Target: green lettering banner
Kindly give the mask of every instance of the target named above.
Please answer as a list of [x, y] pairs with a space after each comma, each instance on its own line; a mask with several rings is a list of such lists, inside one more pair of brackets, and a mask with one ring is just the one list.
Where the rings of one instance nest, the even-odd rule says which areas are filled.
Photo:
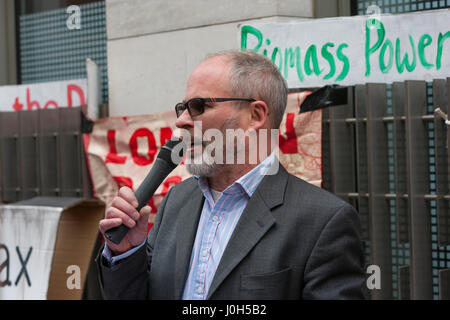
[[395, 81], [416, 80], [429, 80], [450, 77], [450, 9], [431, 11], [392, 15], [379, 15], [332, 18], [278, 23], [244, 24], [239, 26], [239, 44], [241, 49], [253, 51], [264, 55], [273, 61], [287, 80], [289, 87], [293, 88], [322, 86], [328, 84], [351, 85], [367, 83], [391, 83]]

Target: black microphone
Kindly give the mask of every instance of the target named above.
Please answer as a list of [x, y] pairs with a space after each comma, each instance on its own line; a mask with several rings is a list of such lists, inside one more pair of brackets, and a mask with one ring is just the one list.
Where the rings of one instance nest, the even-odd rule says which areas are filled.
[[[135, 209], [139, 212], [148, 202], [164, 179], [173, 171], [182, 160], [184, 152], [185, 144], [179, 144], [183, 141], [179, 138], [172, 138], [163, 146], [162, 146], [153, 166], [150, 171], [134, 194], [138, 201], [138, 207]], [[121, 225], [110, 229], [105, 232], [105, 237], [112, 242], [116, 244], [119, 244], [125, 236], [129, 230], [129, 228], [123, 224]], [[172, 154], [172, 152], [178, 151], [178, 153]]]

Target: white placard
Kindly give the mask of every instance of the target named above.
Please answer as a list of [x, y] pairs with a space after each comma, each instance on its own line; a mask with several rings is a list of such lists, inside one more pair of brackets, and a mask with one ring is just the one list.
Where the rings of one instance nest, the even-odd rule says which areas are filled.
[[75, 107], [87, 104], [87, 79], [72, 80], [52, 82], [24, 85], [4, 86], [0, 86], [0, 111], [8, 111], [31, 110], [65, 107]]
[[328, 84], [349, 85], [368, 83], [390, 83], [395, 81], [416, 80], [429, 80], [450, 77], [450, 10], [439, 10], [393, 15], [362, 16], [319, 19], [297, 22], [254, 24], [243, 24], [239, 26], [239, 42], [241, 49], [247, 49], [267, 56], [277, 65], [288, 82], [289, 88], [316, 87]]
[[2, 205], [0, 209], [0, 300], [42, 300], [46, 299], [53, 256], [60, 217], [63, 207], [24, 206]]

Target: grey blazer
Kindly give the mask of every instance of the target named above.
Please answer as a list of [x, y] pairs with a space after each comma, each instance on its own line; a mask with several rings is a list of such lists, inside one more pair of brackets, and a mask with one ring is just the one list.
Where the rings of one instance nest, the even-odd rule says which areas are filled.
[[[360, 226], [357, 213], [350, 205], [333, 195], [290, 174], [281, 165], [277, 174], [265, 176], [245, 208], [224, 252], [207, 295], [207, 299], [363, 299], [367, 297], [365, 286], [364, 256], [360, 234]], [[106, 299], [181, 299], [187, 275], [193, 245], [204, 198], [196, 180], [190, 177], [172, 188], [160, 205], [154, 225], [149, 234], [146, 245], [129, 257], [110, 267], [99, 251], [96, 261], [98, 266], [100, 286]]]

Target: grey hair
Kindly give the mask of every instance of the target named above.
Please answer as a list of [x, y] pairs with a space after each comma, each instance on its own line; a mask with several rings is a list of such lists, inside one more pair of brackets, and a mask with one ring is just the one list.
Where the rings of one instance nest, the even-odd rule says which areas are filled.
[[286, 82], [279, 70], [271, 61], [262, 55], [247, 51], [230, 50], [216, 53], [208, 56], [207, 59], [215, 57], [224, 57], [232, 63], [230, 75], [231, 93], [233, 97], [248, 98], [252, 98], [263, 101], [268, 105], [272, 128], [279, 128], [286, 108], [288, 91]]

